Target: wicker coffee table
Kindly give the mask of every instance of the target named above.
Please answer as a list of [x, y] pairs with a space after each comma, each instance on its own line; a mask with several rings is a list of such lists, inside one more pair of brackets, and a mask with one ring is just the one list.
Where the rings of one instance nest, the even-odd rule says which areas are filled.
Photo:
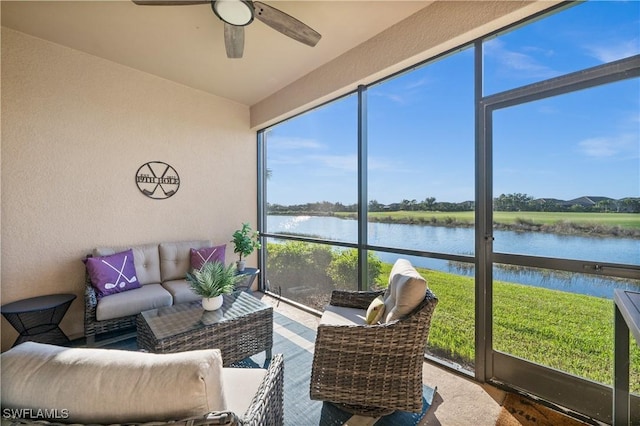
[[174, 305], [142, 312], [137, 318], [137, 348], [156, 353], [170, 353], [202, 349], [217, 348], [221, 350], [224, 365], [228, 366], [260, 352], [266, 351], [266, 358], [270, 360], [273, 341], [273, 308], [265, 304], [246, 292], [237, 292], [224, 296], [223, 306], [217, 311], [204, 311], [200, 301]]

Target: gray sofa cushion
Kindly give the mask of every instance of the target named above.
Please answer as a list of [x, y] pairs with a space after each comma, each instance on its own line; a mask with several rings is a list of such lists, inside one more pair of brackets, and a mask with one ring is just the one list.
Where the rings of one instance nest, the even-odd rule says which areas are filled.
[[184, 279], [180, 279], [178, 280], [174, 280], [163, 282], [162, 285], [173, 297], [173, 304], [184, 303], [203, 299], [203, 298], [192, 291], [189, 283]]
[[132, 290], [103, 297], [98, 303], [96, 309], [96, 319], [100, 321], [134, 315], [146, 310], [172, 305], [173, 301], [172, 295], [164, 288], [159, 284], [148, 284]]
[[157, 244], [148, 244], [131, 247], [101, 247], [93, 250], [93, 256], [102, 256], [109, 255], [131, 248], [134, 254], [134, 263], [136, 271], [136, 275], [141, 285], [150, 284], [157, 284], [161, 283], [159, 250]]
[[163, 282], [185, 278], [186, 274], [190, 269], [190, 248], [196, 248], [211, 247], [213, 244], [211, 240], [198, 240], [194, 241], [187, 241], [162, 243], [159, 245], [161, 278]]
[[225, 410], [227, 406], [223, 390], [222, 359], [219, 349], [190, 351], [171, 354], [157, 354], [106, 349], [68, 348], [26, 341], [1, 355], [2, 380], [1, 385], [1, 404], [3, 408], [36, 410], [41, 409], [58, 410], [61, 416], [68, 415], [63, 422], [90, 424], [120, 424], [137, 422], [168, 421], [194, 416], [203, 416], [212, 411]]

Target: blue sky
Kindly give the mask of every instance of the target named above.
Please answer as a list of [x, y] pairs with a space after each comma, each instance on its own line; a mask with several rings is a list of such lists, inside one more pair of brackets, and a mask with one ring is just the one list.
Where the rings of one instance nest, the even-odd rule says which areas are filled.
[[[640, 78], [629, 80], [497, 111], [494, 116], [494, 194], [521, 192], [537, 197], [569, 199], [585, 195], [596, 195], [617, 198], [640, 196]], [[421, 201], [428, 197], [454, 202], [474, 199], [474, 148], [473, 51], [468, 49], [369, 88], [368, 93], [368, 196], [382, 203], [400, 202], [404, 199]], [[590, 1], [492, 39], [484, 45], [484, 94], [492, 94], [640, 53], [640, 1]], [[288, 204], [327, 201], [351, 204], [357, 201], [357, 135], [356, 96], [352, 95], [273, 127], [267, 134], [267, 163], [273, 174], [267, 184], [267, 199], [269, 203]]]

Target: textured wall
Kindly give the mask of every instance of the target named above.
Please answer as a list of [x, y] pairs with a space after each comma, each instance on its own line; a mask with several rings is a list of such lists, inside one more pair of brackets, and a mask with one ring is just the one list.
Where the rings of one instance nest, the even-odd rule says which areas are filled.
[[[2, 27], [2, 65], [1, 122], [2, 126], [1, 179], [1, 269], [0, 294], [2, 304], [23, 298], [59, 292], [70, 292], [79, 295], [61, 325], [72, 338], [83, 334], [83, 255], [97, 245], [130, 245], [149, 242], [209, 238], [221, 243], [229, 241], [232, 233], [244, 220], [256, 224], [256, 154], [255, 133], [249, 129], [249, 112], [247, 107]], [[153, 200], [140, 193], [135, 183], [135, 172], [144, 162], [161, 160], [173, 166], [180, 175], [181, 185], [177, 194], [167, 200]], [[17, 334], [3, 317], [1, 326], [3, 351], [9, 348]], [[227, 249], [227, 262], [235, 258], [230, 244]]]
[[251, 126], [257, 130], [356, 89], [358, 85], [371, 83], [449, 50], [470, 42], [493, 31], [560, 3], [556, 0], [520, 1], [506, 1], [502, 0], [484, 1], [436, 1], [409, 17], [310, 73], [251, 107]]

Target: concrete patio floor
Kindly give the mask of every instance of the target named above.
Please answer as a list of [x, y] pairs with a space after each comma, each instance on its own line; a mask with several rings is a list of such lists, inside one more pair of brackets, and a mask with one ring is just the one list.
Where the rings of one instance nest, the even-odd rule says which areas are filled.
[[[425, 361], [423, 371], [423, 380], [425, 384], [432, 387], [437, 386], [437, 392], [432, 405], [427, 414], [421, 421], [419, 425], [486, 426], [551, 425], [555, 426], [568, 425], [583, 425], [588, 424], [541, 405], [536, 404], [532, 401], [534, 415], [511, 407], [503, 409], [503, 404], [509, 393], [488, 384], [481, 384], [466, 376], [454, 373], [449, 369], [429, 361]], [[309, 327], [315, 329], [319, 321], [319, 317], [285, 302], [264, 294], [257, 292], [253, 294], [266, 303], [272, 305], [275, 311]], [[360, 417], [356, 420], [348, 422], [350, 426], [359, 426], [370, 425], [374, 423], [370, 418]], [[529, 405], [525, 399], [525, 405]]]

